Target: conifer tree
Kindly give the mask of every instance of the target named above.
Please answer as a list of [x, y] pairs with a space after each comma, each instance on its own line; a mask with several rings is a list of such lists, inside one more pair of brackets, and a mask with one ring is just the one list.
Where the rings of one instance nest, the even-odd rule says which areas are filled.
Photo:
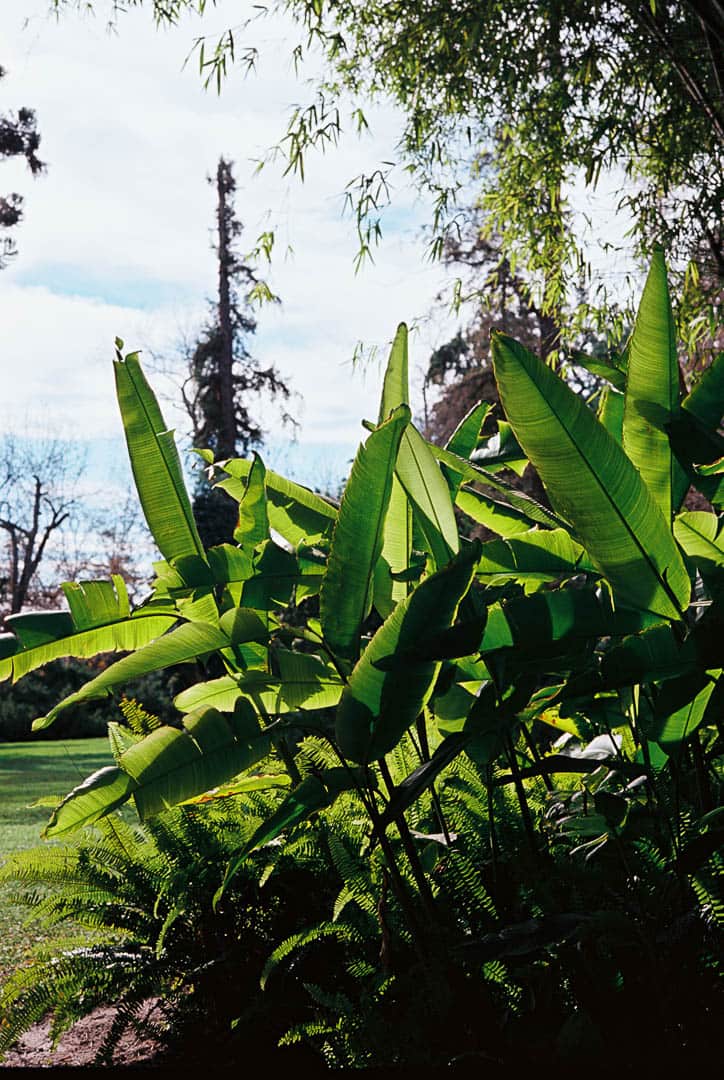
[[[0, 162], [15, 157], [24, 157], [33, 175], [40, 173], [44, 168], [44, 164], [37, 156], [40, 140], [36, 127], [36, 118], [33, 110], [23, 107], [18, 110], [17, 114], [0, 114]], [[13, 240], [4, 233], [17, 225], [22, 217], [23, 197], [16, 193], [0, 196], [0, 269], [6, 265], [9, 258], [15, 254], [16, 248]], [[4, 78], [6, 71], [0, 66], [0, 81]]]
[[[249, 352], [249, 338], [255, 333], [257, 324], [251, 306], [252, 292], [261, 284], [253, 270], [238, 252], [238, 242], [243, 229], [234, 209], [235, 182], [232, 163], [220, 157], [214, 178], [209, 178], [217, 193], [215, 250], [218, 270], [218, 290], [207, 321], [188, 358], [188, 375], [182, 388], [183, 400], [192, 423], [194, 446], [212, 450], [217, 461], [249, 452], [263, 443], [263, 432], [253, 406], [263, 395], [287, 400], [291, 391], [276, 367], [261, 365]], [[194, 506], [202, 539], [206, 545], [230, 541], [235, 523], [235, 504], [224, 494], [211, 488], [204, 474], [200, 474], [195, 495]], [[291, 418], [283, 411], [282, 422], [288, 422]]]

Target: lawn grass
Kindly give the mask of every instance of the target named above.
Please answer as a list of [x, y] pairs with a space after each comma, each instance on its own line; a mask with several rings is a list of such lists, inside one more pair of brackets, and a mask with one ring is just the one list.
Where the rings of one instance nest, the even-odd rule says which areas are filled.
[[[48, 806], [31, 806], [38, 799], [64, 795], [94, 770], [113, 763], [107, 738], [77, 740], [12, 743], [0, 743], [0, 862], [11, 852], [36, 846], [44, 842], [40, 835], [51, 814]], [[26, 959], [30, 948], [39, 941], [47, 941], [49, 935], [33, 924], [24, 925], [29, 913], [27, 908], [11, 903], [12, 884], [0, 885], [0, 980]]]

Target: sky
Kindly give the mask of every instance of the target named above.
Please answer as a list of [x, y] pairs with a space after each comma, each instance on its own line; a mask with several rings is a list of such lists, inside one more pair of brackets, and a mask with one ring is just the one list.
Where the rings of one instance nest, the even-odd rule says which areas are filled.
[[[297, 447], [278, 426], [274, 409], [263, 409], [272, 460], [297, 471], [325, 470], [342, 475], [361, 433], [360, 419], [376, 416], [382, 362], [398, 321], [424, 320], [412, 343], [412, 361], [420, 368], [453, 326], [451, 320], [424, 321], [445, 278], [441, 267], [426, 263], [422, 226], [428, 210], [413, 190], [398, 190], [374, 264], [354, 274], [355, 223], [343, 214], [345, 184], [393, 155], [400, 118], [390, 106], [369, 110], [371, 133], [346, 135], [340, 148], [308, 158], [304, 184], [274, 164], [255, 175], [256, 163], [283, 134], [292, 105], [310, 99], [311, 89], [296, 77], [289, 57], [297, 34], [280, 19], [258, 23], [252, 33], [261, 55], [256, 75], [232, 71], [220, 95], [204, 90], [196, 62], [183, 63], [202, 28], [211, 33], [239, 21], [239, 4], [222, 2], [204, 23], [190, 16], [175, 30], [157, 31], [147, 10], [129, 11], [112, 34], [103, 19], [68, 13], [59, 21], [47, 17], [48, 0], [3, 0], [0, 16], [0, 62], [5, 69], [2, 109], [35, 108], [47, 172], [37, 180], [16, 160], [0, 166], [0, 191], [19, 191], [25, 198], [25, 219], [15, 233], [19, 254], [0, 275], [0, 358], [4, 390], [0, 406], [0, 430], [30, 431], [48, 427], [61, 437], [108, 441], [122, 434], [114, 396], [111, 358], [116, 335], [142, 354], [171, 427], [186, 428], [174, 380], [159, 373], [164, 369], [182, 372], [179, 344], [193, 339], [203, 321], [216, 281], [211, 245], [215, 195], [207, 180], [221, 154], [235, 162], [237, 213], [244, 226], [242, 248], [271, 226], [277, 238], [272, 265], [264, 274], [283, 303], [260, 311], [252, 351], [262, 365], [275, 364], [295, 391], [290, 410], [300, 423]], [[359, 342], [376, 353], [370, 362], [353, 370], [352, 357]]]
[[[362, 433], [360, 419], [376, 417], [382, 366], [399, 320], [417, 326], [411, 340], [413, 400], [431, 351], [452, 336], [457, 322], [435, 298], [450, 276], [426, 260], [423, 227], [431, 211], [414, 189], [397, 188], [375, 261], [354, 274], [355, 223], [343, 214], [345, 185], [393, 157], [402, 118], [390, 104], [366, 109], [370, 132], [345, 134], [339, 147], [308, 157], [304, 184], [276, 163], [256, 172], [256, 164], [283, 135], [292, 106], [311, 100], [312, 88], [295, 74], [290, 57], [299, 32], [281, 17], [256, 22], [248, 37], [259, 49], [258, 71], [248, 77], [233, 67], [220, 94], [204, 88], [195, 59], [184, 63], [200, 33], [214, 34], [236, 24], [254, 4], [222, 0], [203, 21], [188, 15], [179, 27], [157, 31], [147, 8], [126, 13], [112, 34], [101, 14], [109, 5], [99, 0], [96, 18], [69, 11], [58, 21], [48, 16], [49, 0], [3, 0], [0, 11], [0, 63], [6, 69], [1, 109], [35, 108], [47, 172], [35, 180], [18, 160], [0, 165], [0, 192], [18, 191], [25, 197], [25, 218], [15, 233], [19, 254], [0, 275], [0, 369], [3, 375], [0, 428], [32, 435], [41, 429], [59, 437], [89, 441], [97, 472], [116, 469], [122, 487], [129, 474], [117, 444], [122, 432], [115, 402], [111, 359], [116, 335], [141, 354], [168, 421], [182, 436], [189, 428], [177, 388], [183, 372], [182, 343], [195, 340], [215, 288], [215, 261], [211, 247], [215, 194], [207, 181], [221, 154], [235, 163], [237, 210], [249, 248], [261, 231], [274, 228], [277, 240], [272, 265], [263, 273], [283, 303], [261, 310], [251, 351], [263, 366], [274, 364], [295, 391], [289, 410], [299, 422], [296, 444], [279, 426], [275, 408], [262, 407], [269, 464], [305, 483], [335, 487], [344, 476]], [[609, 239], [626, 225], [613, 219], [610, 192], [601, 192], [594, 207]], [[352, 366], [357, 344], [366, 346], [367, 364]], [[314, 62], [302, 72], [307, 80], [315, 76]]]

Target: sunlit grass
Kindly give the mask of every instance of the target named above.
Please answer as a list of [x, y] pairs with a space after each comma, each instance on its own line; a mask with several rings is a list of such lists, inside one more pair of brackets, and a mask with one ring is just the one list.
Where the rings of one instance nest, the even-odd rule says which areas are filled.
[[[113, 763], [106, 738], [79, 740], [0, 744], [0, 861], [11, 852], [26, 849], [42, 843], [40, 834], [50, 815], [50, 807], [31, 805], [38, 800], [64, 795], [94, 770]], [[49, 935], [34, 924], [24, 925], [29, 913], [27, 908], [11, 903], [12, 884], [0, 885], [0, 980], [27, 957], [28, 951], [36, 942], [47, 939]]]

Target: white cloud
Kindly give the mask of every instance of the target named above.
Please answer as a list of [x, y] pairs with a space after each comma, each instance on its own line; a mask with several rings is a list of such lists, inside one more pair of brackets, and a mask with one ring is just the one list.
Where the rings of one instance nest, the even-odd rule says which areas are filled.
[[[268, 211], [278, 231], [279, 254], [271, 271], [271, 286], [282, 296], [283, 307], [261, 313], [253, 351], [263, 363], [276, 363], [303, 397], [303, 438], [308, 441], [357, 442], [360, 416], [375, 416], [379, 379], [352, 373], [349, 363], [356, 342], [384, 345], [400, 320], [425, 314], [442, 278], [441, 268], [424, 264], [417, 224], [426, 216], [410, 190], [396, 193], [396, 219], [411, 223], [390, 232], [374, 266], [353, 275], [354, 225], [340, 217], [344, 184], [359, 172], [371, 169], [393, 153], [398, 118], [390, 107], [371, 110], [374, 138], [346, 137], [341, 148], [309, 159], [304, 186], [274, 166], [254, 178], [252, 161], [283, 133], [288, 107], [310, 95], [290, 72], [289, 24], [260, 22], [253, 33], [262, 44], [261, 75], [245, 79], [233, 72], [220, 97], [203, 91], [196, 66], [181, 67], [200, 25], [188, 19], [178, 31], [155, 32], [146, 9], [121, 17], [118, 36], [108, 36], [102, 21], [67, 15], [57, 23], [43, 19], [47, 0], [5, 0], [0, 61], [9, 71], [4, 83], [4, 107], [30, 106], [37, 110], [48, 174], [33, 182], [16, 161], [0, 170], [0, 190], [18, 189], [26, 196], [26, 219], [16, 235], [21, 255], [0, 278], [1, 364], [11, 396], [4, 409], [4, 424], [42, 404], [48, 419], [68, 419], [92, 435], [118, 430], [109, 358], [116, 333], [130, 345], [171, 352], [182, 330], [192, 335], [215, 283], [214, 256], [209, 247], [215, 195], [205, 180], [221, 153], [237, 163], [237, 209], [250, 242], [265, 225]], [[219, 29], [238, 20], [238, 4], [223, 3], [212, 20]], [[436, 339], [429, 329], [415, 348], [422, 364]], [[293, 244], [294, 259], [282, 259], [285, 243]]]

